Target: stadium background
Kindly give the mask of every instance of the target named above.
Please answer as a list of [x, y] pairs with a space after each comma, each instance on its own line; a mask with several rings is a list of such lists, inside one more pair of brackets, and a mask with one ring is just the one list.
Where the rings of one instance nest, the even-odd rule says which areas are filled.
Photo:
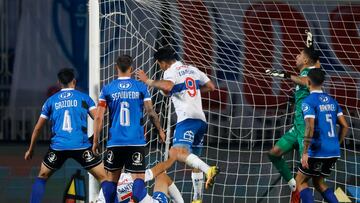
[[[0, 77], [0, 186], [0, 192], [1, 202], [25, 202], [29, 196], [32, 182], [37, 173], [39, 164], [49, 141], [49, 128], [44, 129], [34, 159], [30, 162], [24, 162], [23, 158], [34, 124], [38, 117], [41, 105], [49, 95], [56, 90], [56, 71], [65, 66], [76, 68], [78, 75], [78, 87], [84, 91], [88, 91], [88, 32], [87, 0], [0, 0], [0, 6], [1, 13], [0, 20], [0, 46], [1, 50]], [[343, 67], [353, 63], [355, 70], [354, 77], [341, 77], [337, 75], [331, 75], [330, 80], [345, 84], [350, 87], [346, 90], [334, 86], [329, 88], [330, 93], [338, 95], [341, 103], [356, 110], [348, 112], [353, 114], [352, 126], [359, 126], [359, 92], [358, 88], [359, 84], [360, 60], [359, 32], [351, 32], [355, 40], [352, 61], [346, 60], [347, 53], [330, 42], [348, 44], [347, 39], [339, 37], [345, 35], [330, 27], [336, 27], [336, 21], [347, 20], [347, 16], [338, 16], [337, 12], [342, 9], [353, 9], [355, 25], [359, 23], [360, 4], [343, 1], [327, 5], [322, 1], [314, 8], [312, 4], [300, 4], [292, 5], [291, 1], [276, 2], [278, 8], [286, 9], [288, 5], [299, 14], [293, 16], [301, 23], [315, 23], [312, 19], [317, 18], [318, 24], [312, 24], [315, 33], [320, 29], [329, 28], [320, 32], [327, 35], [315, 38], [321, 49], [327, 50], [321, 58], [324, 68], [328, 70], [334, 69], [340, 73], [347, 70]], [[239, 58], [247, 58], [245, 48], [252, 48], [250, 44], [243, 44], [243, 35], [227, 39], [208, 39], [221, 42], [212, 47], [211, 51], [224, 56], [230, 56], [230, 60], [218, 60], [214, 62], [219, 67], [215, 73], [206, 72], [215, 76], [219, 80], [233, 81], [233, 85], [229, 84], [230, 89], [224, 90], [219, 97], [220, 102], [213, 109], [225, 104], [229, 98], [238, 103], [245, 102], [256, 106], [260, 100], [249, 96], [245, 101], [235, 96], [231, 97], [232, 92], [237, 90], [237, 82], [243, 78], [243, 73], [234, 71], [241, 64], [245, 62]], [[60, 202], [66, 185], [78, 165], [72, 161], [68, 161], [63, 169], [56, 173], [48, 184], [44, 202]], [[182, 51], [190, 44], [181, 44], [182, 39], [176, 39], [174, 43], [184, 59], [192, 61], [195, 53]], [[218, 36], [224, 36], [220, 34], [228, 21], [224, 18], [223, 22], [217, 22], [215, 28], [207, 27], [201, 27]], [[139, 4], [128, 1], [129, 8], [137, 18], [142, 19], [147, 17], [135, 7]], [[245, 11], [254, 12], [262, 12], [247, 1], [241, 1], [240, 7]], [[343, 182], [354, 185], [360, 181], [358, 175], [343, 177]], [[358, 164], [352, 164], [347, 167], [349, 174], [355, 174], [360, 170]], [[278, 125], [289, 125], [291, 121], [291, 115], [279, 119]], [[222, 15], [222, 9], [203, 14], [204, 19], [209, 19], [209, 15]], [[269, 135], [260, 130], [252, 134], [258, 139], [263, 135], [265, 140]], [[256, 147], [258, 143], [252, 143], [253, 137], [247, 137], [248, 146], [243, 146], [245, 150], [252, 146]], [[151, 30], [151, 23], [147, 25], [154, 36], [161, 36], [161, 30]], [[238, 109], [225, 106], [224, 114]], [[305, 10], [315, 10], [319, 15], [305, 14]], [[251, 162], [249, 154], [242, 153], [244, 160]], [[250, 93], [262, 91], [260, 89], [250, 86]], [[359, 157], [347, 157], [354, 163], [359, 162]], [[355, 130], [353, 140], [359, 140], [359, 132]], [[235, 189], [228, 193], [243, 193], [243, 189]], [[260, 125], [266, 121], [254, 119]], [[192, 22], [182, 21], [184, 27]], [[209, 63], [205, 60], [199, 60], [199, 64]], [[267, 125], [273, 125], [273, 120], [268, 120]], [[346, 143], [352, 146], [358, 146], [358, 143]], [[182, 179], [185, 174], [179, 174], [177, 178]], [[287, 106], [282, 110], [291, 112]], [[286, 59], [279, 64], [288, 64]], [[288, 97], [284, 95], [282, 99], [288, 101]], [[253, 183], [261, 181], [254, 178]], [[282, 133], [284, 129], [280, 129], [278, 135]], [[245, 21], [240, 17], [237, 21]], [[180, 188], [190, 188], [185, 185]], [[146, 29], [139, 31], [146, 33]], [[184, 33], [185, 37], [191, 33]], [[269, 162], [265, 158], [262, 162]], [[215, 127], [211, 130], [220, 130]], [[268, 57], [265, 52], [263, 57]], [[257, 109], [260, 114], [262, 109]], [[351, 46], [344, 49], [352, 49]], [[286, 190], [279, 193], [287, 193]], [[246, 66], [250, 69], [255, 67]], [[188, 43], [192, 41], [183, 40]], [[205, 8], [200, 6], [200, 10]], [[230, 36], [235, 33], [225, 35]]]

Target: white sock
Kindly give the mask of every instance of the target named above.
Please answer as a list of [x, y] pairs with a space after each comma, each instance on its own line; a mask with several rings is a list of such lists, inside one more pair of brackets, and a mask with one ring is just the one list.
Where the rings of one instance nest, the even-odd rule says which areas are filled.
[[204, 181], [204, 176], [202, 172], [196, 172], [198, 173], [192, 172], [192, 175], [191, 175], [194, 191], [193, 200], [201, 200], [202, 198], [203, 185]]
[[185, 161], [185, 162], [187, 165], [193, 168], [200, 169], [202, 172], [207, 173], [207, 172], [210, 168], [211, 167], [204, 162], [197, 156], [193, 154], [189, 154]]
[[288, 184], [290, 188], [290, 189], [292, 192], [296, 191], [296, 181], [293, 177], [291, 180], [289, 180]]
[[169, 195], [170, 195], [173, 200], [173, 202], [178, 203], [184, 203], [184, 201], [180, 192], [177, 187], [174, 183], [174, 181], [168, 188]]

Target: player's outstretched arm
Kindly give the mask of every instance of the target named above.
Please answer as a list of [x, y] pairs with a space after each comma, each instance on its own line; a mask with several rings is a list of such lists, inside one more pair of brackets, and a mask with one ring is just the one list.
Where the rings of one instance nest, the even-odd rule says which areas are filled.
[[275, 77], [286, 79], [290, 79], [295, 83], [299, 85], [306, 86], [308, 86], [308, 77], [300, 77], [295, 75], [291, 75], [291, 74], [285, 71], [281, 70], [273, 70], [267, 69], [265, 73], [270, 76]]
[[214, 91], [216, 88], [213, 82], [211, 81], [209, 81], [202, 86], [200, 88], [201, 93], [205, 93]]
[[158, 89], [163, 91], [167, 96], [169, 93], [172, 89], [174, 85], [175, 84], [171, 81], [167, 80], [153, 80], [149, 79], [143, 70], [138, 70], [137, 72], [136, 70], [136, 75], [140, 81], [144, 82], [146, 84], [151, 87], [154, 87]]
[[93, 153], [97, 154], [98, 152], [98, 146], [99, 136], [102, 128], [104, 115], [106, 110], [106, 105], [102, 103], [103, 101], [101, 103], [100, 101], [96, 111], [94, 118], [94, 127], [93, 144], [92, 149]]
[[157, 129], [158, 130], [161, 142], [165, 142], [165, 136], [166, 138], [164, 131], [161, 126], [160, 124], [160, 120], [157, 114], [153, 108], [152, 101], [150, 100], [146, 100], [148, 101], [144, 101], [144, 104], [145, 110], [148, 115], [150, 119], [150, 120]]
[[340, 116], [338, 116], [338, 122], [340, 126], [340, 133], [339, 140], [340, 144], [343, 142], [348, 131], [348, 129], [349, 127], [347, 122], [344, 116], [342, 115]]
[[32, 157], [33, 151], [37, 140], [41, 130], [45, 124], [46, 123], [46, 119], [42, 117], [39, 117], [39, 118], [36, 125], [35, 125], [34, 129], [32, 133], [30, 146], [29, 147], [25, 154], [24, 159], [26, 160], [30, 160]]
[[303, 144], [304, 145], [302, 158], [301, 161], [302, 165], [304, 168], [308, 168], [308, 151], [314, 132], [314, 123], [315, 119], [313, 118], [306, 118], [305, 121], [306, 126], [305, 131], [304, 139]]

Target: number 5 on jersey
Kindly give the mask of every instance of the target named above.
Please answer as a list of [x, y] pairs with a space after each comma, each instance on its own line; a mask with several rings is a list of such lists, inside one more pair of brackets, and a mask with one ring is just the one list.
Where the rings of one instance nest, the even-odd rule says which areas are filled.
[[130, 116], [129, 103], [127, 102], [121, 102], [120, 107], [120, 125], [123, 126], [130, 126]]

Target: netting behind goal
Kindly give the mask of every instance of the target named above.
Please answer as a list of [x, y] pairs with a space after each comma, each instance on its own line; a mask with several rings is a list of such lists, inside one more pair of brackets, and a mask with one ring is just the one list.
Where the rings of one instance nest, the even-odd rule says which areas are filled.
[[[335, 170], [327, 181], [333, 187], [342, 189], [354, 201], [353, 187], [359, 185], [360, 179], [359, 129], [360, 123], [359, 115], [360, 53], [360, 39], [358, 26], [360, 22], [360, 4], [342, 1], [222, 1], [218, 0], [200, 1], [180, 0], [176, 1], [144, 0], [129, 1], [115, 0], [100, 0], [100, 86], [107, 84], [117, 76], [114, 68], [116, 57], [122, 53], [131, 54], [135, 60], [134, 67], [145, 70], [152, 79], [160, 79], [163, 73], [155, 64], [152, 56], [155, 50], [162, 46], [170, 44], [185, 63], [191, 64], [206, 72], [218, 88], [214, 93], [203, 95], [203, 106], [208, 121], [209, 127], [205, 140], [202, 159], [208, 163], [219, 165], [222, 173], [217, 177], [215, 186], [204, 194], [204, 202], [289, 202], [290, 190], [267, 158], [267, 153], [279, 138], [291, 127], [293, 116], [293, 93], [295, 85], [291, 81], [274, 79], [264, 75], [265, 69], [284, 69], [296, 74], [295, 61], [296, 56], [305, 45], [305, 30], [311, 30], [314, 36], [315, 46], [321, 53], [321, 63], [327, 74], [325, 90], [336, 98], [343, 108], [351, 129], [342, 148], [342, 156], [337, 162]], [[191, 170], [178, 163], [169, 172], [188, 203], [191, 198]], [[149, 166], [164, 159], [165, 145], [157, 143], [157, 133], [147, 120], [146, 125], [146, 135], [149, 141], [149, 154], [147, 158]], [[172, 110], [168, 120], [169, 101], [156, 90], [151, 89], [152, 99], [165, 127], [170, 123], [172, 131], [176, 122], [176, 116]], [[291, 152], [285, 157], [295, 172], [299, 157], [296, 152]], [[107, 130], [104, 134], [106, 139]]]

